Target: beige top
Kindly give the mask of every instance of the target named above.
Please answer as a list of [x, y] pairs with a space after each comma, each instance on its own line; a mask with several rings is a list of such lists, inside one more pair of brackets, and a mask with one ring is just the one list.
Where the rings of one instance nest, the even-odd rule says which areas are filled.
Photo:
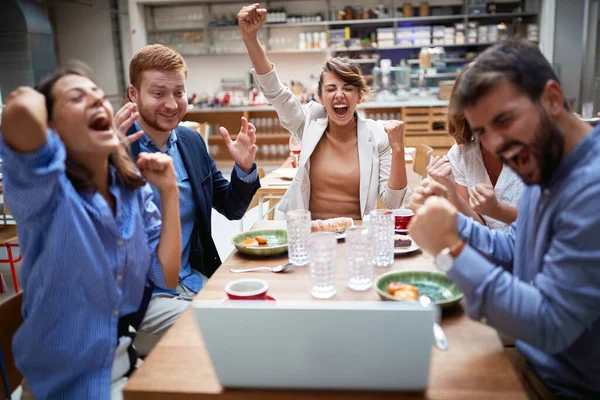
[[358, 142], [356, 126], [356, 119], [352, 123], [343, 127], [337, 126], [330, 122], [327, 129], [321, 138], [310, 158], [311, 167], [310, 172], [310, 180], [311, 184], [309, 209], [312, 219], [324, 219], [338, 217], [349, 217], [355, 219], [361, 219], [360, 201], [360, 168], [358, 150]]

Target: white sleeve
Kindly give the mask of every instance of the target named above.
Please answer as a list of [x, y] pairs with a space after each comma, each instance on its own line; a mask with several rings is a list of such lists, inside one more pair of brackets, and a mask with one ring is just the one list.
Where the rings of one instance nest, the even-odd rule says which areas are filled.
[[291, 90], [282, 83], [278, 76], [274, 65], [272, 70], [265, 74], [261, 75], [257, 74], [254, 68], [250, 70], [254, 77], [265, 97], [274, 107], [277, 113], [282, 126], [300, 139], [302, 139], [302, 135], [306, 118], [308, 108], [311, 104], [303, 106], [295, 95], [291, 91]]
[[452, 167], [454, 177], [457, 184], [467, 187], [467, 185], [464, 168], [464, 159], [462, 159], [460, 146], [456, 144], [450, 148], [447, 154], [449, 160]]

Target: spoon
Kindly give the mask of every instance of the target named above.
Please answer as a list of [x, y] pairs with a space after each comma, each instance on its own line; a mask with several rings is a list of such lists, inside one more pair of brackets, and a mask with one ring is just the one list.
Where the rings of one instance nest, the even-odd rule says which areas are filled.
[[[434, 322], [433, 325], [434, 340], [436, 345], [440, 350], [444, 351], [448, 350], [448, 343], [447, 338], [440, 325], [436, 322]], [[433, 302], [429, 297], [425, 295], [421, 295], [419, 298], [419, 302], [422, 307], [426, 308], [430, 306]]]
[[287, 264], [275, 266], [276, 267], [266, 267], [268, 266], [243, 269], [230, 269], [230, 272], [235, 273], [239, 273], [257, 271], [265, 270], [270, 271], [276, 273], [285, 272], [289, 270], [293, 267], [293, 263], [287, 263]]

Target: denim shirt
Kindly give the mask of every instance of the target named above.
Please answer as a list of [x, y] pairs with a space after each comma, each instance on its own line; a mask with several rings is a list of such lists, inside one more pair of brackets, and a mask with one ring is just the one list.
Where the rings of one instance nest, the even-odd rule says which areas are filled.
[[[189, 261], [189, 257], [191, 249], [191, 235], [194, 227], [196, 215], [196, 206], [193, 195], [190, 179], [177, 145], [177, 136], [173, 130], [170, 135], [164, 150], [159, 149], [152, 141], [150, 137], [146, 134], [141, 138], [139, 143], [141, 152], [162, 152], [171, 156], [174, 164], [180, 195], [180, 214], [182, 238], [182, 249], [179, 279], [180, 283], [193, 292], [198, 293], [201, 289], [203, 285], [203, 279], [199, 274], [192, 270]], [[235, 164], [236, 171], [241, 180], [247, 183], [254, 182], [258, 177], [256, 168], [248, 175]], [[152, 187], [154, 194], [154, 200], [156, 205], [160, 208], [160, 196], [156, 188]], [[154, 292], [160, 292], [177, 293], [163, 287], [157, 287]], [[136, 121], [135, 125], [137, 130], [142, 130]]]
[[459, 233], [469, 243], [457, 258], [448, 275], [466, 295], [468, 315], [476, 319], [485, 318], [490, 325], [517, 340], [517, 348], [544, 382], [558, 395], [575, 398], [597, 398], [600, 394], [600, 214], [598, 206], [600, 197], [600, 127], [596, 127], [560, 164], [549, 182], [543, 185], [527, 186], [520, 201], [517, 221], [512, 224], [508, 232], [493, 231], [460, 214], [458, 218]]
[[21, 276], [24, 293], [22, 310], [24, 321], [13, 338], [13, 351], [17, 367], [23, 374], [36, 398], [64, 398], [73, 399], [110, 398], [111, 373], [117, 342], [117, 329], [119, 317], [138, 311], [146, 281], [150, 280], [159, 285], [166, 285], [156, 252], [160, 235], [161, 220], [160, 213], [152, 201], [152, 192], [148, 184], [138, 190], [127, 190], [111, 165], [109, 173], [109, 191], [115, 197], [116, 211], [114, 215], [104, 198], [97, 192], [76, 190], [65, 174], [65, 148], [56, 134], [49, 130], [47, 141], [42, 148], [32, 153], [16, 153], [2, 141], [1, 149], [6, 202], [15, 218], [23, 257]]

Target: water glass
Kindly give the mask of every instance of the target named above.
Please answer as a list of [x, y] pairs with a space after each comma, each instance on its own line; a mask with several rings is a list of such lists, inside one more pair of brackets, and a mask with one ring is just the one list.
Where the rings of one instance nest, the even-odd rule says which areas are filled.
[[372, 238], [374, 242], [374, 265], [380, 267], [390, 267], [394, 262], [394, 217], [392, 212], [388, 210], [379, 209], [371, 211], [369, 227], [372, 233]]
[[333, 297], [336, 293], [336, 254], [337, 240], [334, 232], [316, 232], [310, 234], [309, 241], [309, 265], [310, 271], [311, 293], [314, 298], [325, 299]]
[[288, 252], [289, 262], [297, 266], [307, 265], [308, 261], [308, 251], [307, 251], [309, 235], [311, 234], [311, 215], [310, 211], [304, 210], [292, 210], [286, 213], [287, 224], [288, 246]]
[[362, 291], [368, 290], [372, 287], [373, 271], [373, 243], [370, 230], [366, 227], [363, 226], [359, 227], [354, 227], [347, 230], [346, 238], [348, 261], [348, 286], [351, 290]]

